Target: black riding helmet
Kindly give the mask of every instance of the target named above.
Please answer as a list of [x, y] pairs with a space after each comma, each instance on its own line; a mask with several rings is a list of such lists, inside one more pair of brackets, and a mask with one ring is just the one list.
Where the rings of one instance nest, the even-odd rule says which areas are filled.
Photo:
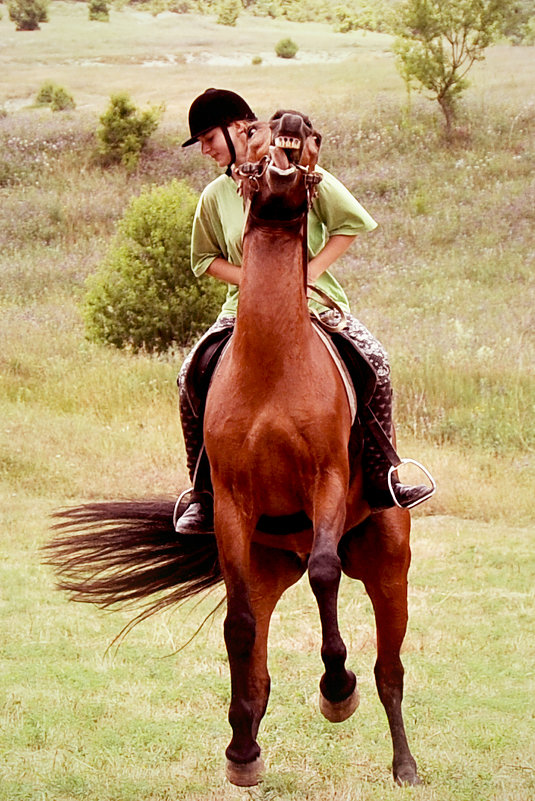
[[228, 131], [228, 125], [239, 120], [257, 120], [256, 116], [243, 98], [236, 93], [228, 90], [209, 88], [194, 100], [189, 111], [189, 125], [191, 137], [183, 143], [181, 147], [186, 147], [197, 142], [200, 136], [215, 128], [220, 127], [225, 137], [231, 159], [230, 164], [235, 163], [236, 155], [234, 147]]

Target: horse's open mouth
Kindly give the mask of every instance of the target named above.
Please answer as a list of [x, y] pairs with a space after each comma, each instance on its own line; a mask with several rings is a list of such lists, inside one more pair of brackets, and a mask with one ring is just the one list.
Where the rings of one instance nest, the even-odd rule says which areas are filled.
[[269, 168], [270, 172], [273, 172], [280, 176], [289, 176], [296, 172], [296, 168], [294, 163], [289, 158], [286, 150], [276, 144], [275, 146], [270, 146], [270, 160]]

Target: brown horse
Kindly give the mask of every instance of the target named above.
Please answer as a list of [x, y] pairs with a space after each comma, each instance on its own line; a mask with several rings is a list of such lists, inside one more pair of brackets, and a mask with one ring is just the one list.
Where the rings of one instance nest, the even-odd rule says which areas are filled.
[[[358, 457], [349, 459], [352, 418], [347, 393], [339, 371], [310, 318], [306, 294], [306, 223], [320, 138], [299, 114], [285, 113], [270, 124], [253, 123], [250, 130], [250, 162], [242, 168], [242, 188], [248, 206], [238, 314], [234, 334], [214, 376], [208, 395], [205, 416], [205, 443], [211, 467], [214, 492], [217, 556], [211, 539], [190, 537], [173, 543], [169, 507], [98, 504], [64, 513], [59, 527], [67, 531], [108, 521], [102, 531], [59, 536], [49, 547], [49, 558], [63, 573], [62, 584], [75, 598], [107, 605], [168, 589], [156, 608], [180, 600], [224, 579], [228, 599], [224, 631], [230, 664], [232, 693], [229, 716], [233, 737], [227, 749], [227, 776], [232, 783], [244, 786], [257, 784], [263, 766], [256, 737], [268, 702], [270, 680], [266, 663], [269, 622], [278, 600], [306, 571], [318, 604], [322, 633], [322, 654], [325, 670], [320, 682], [320, 710], [332, 723], [347, 719], [359, 705], [356, 678], [345, 666], [346, 652], [337, 621], [337, 595], [342, 572], [363, 582], [374, 607], [377, 632], [376, 684], [387, 715], [393, 743], [393, 773], [397, 783], [419, 784], [416, 765], [408, 746], [402, 716], [403, 670], [399, 652], [406, 632], [410, 518], [408, 511], [396, 507], [372, 516], [362, 493], [362, 475]], [[293, 533], [285, 533], [287, 522], [294, 522]]]

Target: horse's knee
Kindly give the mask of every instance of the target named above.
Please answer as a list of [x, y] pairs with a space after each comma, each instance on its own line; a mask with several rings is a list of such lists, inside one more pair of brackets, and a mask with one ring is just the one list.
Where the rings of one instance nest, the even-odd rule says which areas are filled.
[[245, 610], [237, 612], [229, 612], [224, 623], [224, 636], [227, 648], [236, 658], [244, 658], [249, 657], [253, 649], [256, 633], [256, 623], [253, 614], [248, 611]]
[[400, 659], [398, 658], [385, 665], [381, 660], [377, 660], [374, 670], [377, 689], [379, 696], [384, 704], [389, 701], [397, 701], [401, 702], [403, 695], [404, 669]]
[[311, 555], [308, 566], [309, 580], [312, 588], [315, 593], [332, 589], [337, 587], [341, 576], [341, 563], [340, 559], [336, 553], [325, 551]]

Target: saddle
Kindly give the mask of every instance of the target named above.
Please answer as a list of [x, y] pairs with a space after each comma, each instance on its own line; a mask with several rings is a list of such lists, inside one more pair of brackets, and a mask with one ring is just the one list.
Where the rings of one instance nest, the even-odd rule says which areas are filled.
[[[210, 383], [218, 363], [232, 336], [233, 326], [222, 327], [208, 332], [199, 342], [194, 352], [187, 374], [188, 381], [185, 387], [186, 396], [193, 414], [198, 418], [202, 416]], [[323, 338], [327, 335], [339, 357], [357, 397], [357, 413], [355, 422], [359, 422], [360, 411], [366, 408], [373, 395], [377, 379], [375, 371], [365, 354], [359, 350], [354, 340], [344, 331], [333, 332], [324, 328], [316, 318], [311, 318]]]

